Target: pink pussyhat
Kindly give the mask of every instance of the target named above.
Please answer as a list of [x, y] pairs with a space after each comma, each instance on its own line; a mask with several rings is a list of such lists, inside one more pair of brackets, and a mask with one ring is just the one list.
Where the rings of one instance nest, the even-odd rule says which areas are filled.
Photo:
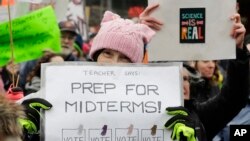
[[23, 90], [19, 87], [13, 87], [13, 83], [12, 86], [11, 84], [6, 94], [6, 97], [11, 100], [16, 101], [24, 97], [24, 95]]
[[101, 27], [99, 31], [96, 36], [95, 36], [90, 50], [90, 54], [89, 54], [91, 59], [95, 60], [96, 54], [94, 54], [103, 49], [109, 49], [120, 52], [131, 60], [131, 62], [136, 63], [141, 63], [143, 59], [144, 53], [144, 47], [152, 38], [155, 34], [155, 31], [154, 31], [146, 25], [137, 23], [137, 24], [132, 21], [133, 20], [124, 19], [120, 18], [120, 16], [109, 11], [106, 11], [102, 20]]

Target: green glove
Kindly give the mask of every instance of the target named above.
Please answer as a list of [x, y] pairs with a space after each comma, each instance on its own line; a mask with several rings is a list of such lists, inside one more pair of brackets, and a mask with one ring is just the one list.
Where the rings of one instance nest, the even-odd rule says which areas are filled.
[[25, 131], [29, 134], [35, 134], [39, 131], [40, 127], [40, 119], [41, 115], [40, 113], [40, 109], [47, 110], [49, 110], [52, 106], [53, 105], [44, 99], [38, 98], [32, 98], [23, 101], [22, 104], [24, 106], [26, 115], [27, 118], [23, 119], [19, 119], [19, 121], [23, 127]]
[[192, 120], [189, 116], [190, 115], [189, 111], [185, 108], [180, 106], [181, 107], [170, 107], [166, 108], [167, 113], [170, 115], [174, 115], [173, 117], [168, 120], [165, 124], [165, 127], [168, 129], [173, 129], [173, 131], [171, 135], [171, 137], [173, 140], [184, 141], [182, 140], [189, 141], [196, 141], [195, 126]]

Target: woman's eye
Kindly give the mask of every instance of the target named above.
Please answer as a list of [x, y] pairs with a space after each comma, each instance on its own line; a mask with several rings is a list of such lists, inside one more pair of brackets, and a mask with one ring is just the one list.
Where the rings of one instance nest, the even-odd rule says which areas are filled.
[[127, 63], [131, 62], [129, 58], [125, 57], [123, 57], [119, 60], [121, 60], [121, 62]]
[[113, 54], [109, 51], [104, 51], [102, 52], [104, 56], [108, 57], [112, 55]]

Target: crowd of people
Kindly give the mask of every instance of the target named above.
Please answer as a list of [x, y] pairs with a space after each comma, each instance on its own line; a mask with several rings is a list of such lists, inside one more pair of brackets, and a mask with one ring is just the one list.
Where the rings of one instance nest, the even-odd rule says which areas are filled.
[[[109, 11], [105, 12], [98, 33], [92, 35], [87, 45], [77, 32], [74, 24], [68, 21], [63, 21], [58, 24], [61, 31], [61, 40], [62, 52], [58, 54], [45, 50], [43, 55], [40, 59], [28, 61], [14, 66], [10, 63], [0, 69], [0, 140], [6, 140], [12, 137], [11, 141], [18, 140], [23, 140], [28, 141], [39, 140], [39, 133], [40, 109], [48, 110], [53, 107], [49, 102], [44, 99], [39, 98], [40, 83], [41, 75], [41, 64], [51, 62], [78, 61], [93, 61], [99, 63], [110, 63], [114, 64], [121, 63], [143, 63], [147, 62], [147, 50], [146, 46], [157, 32], [162, 29], [163, 23], [151, 16], [152, 12], [159, 7], [159, 3], [148, 6], [140, 15], [138, 24], [128, 19], [123, 19], [120, 16]], [[166, 122], [165, 127], [174, 131], [171, 137], [174, 140], [200, 141], [221, 140], [229, 140], [228, 135], [228, 126], [231, 124], [249, 124], [250, 120], [245, 113], [249, 113], [249, 52], [248, 47], [250, 43], [249, 37], [244, 38], [246, 30], [241, 22], [241, 18], [239, 14], [235, 14], [230, 18], [233, 23], [232, 36], [236, 41], [236, 59], [231, 60], [227, 60], [227, 68], [223, 69], [220, 65], [220, 61], [216, 60], [184, 62], [184, 66], [182, 71], [183, 83], [184, 107], [167, 107], [168, 114], [174, 115], [171, 119]], [[24, 98], [19, 101], [24, 106], [22, 107], [17, 103], [13, 103], [18, 99], [11, 100], [12, 96], [7, 98], [3, 95], [13, 94], [16, 93], [23, 94]], [[13, 88], [13, 78], [18, 81], [15, 84], [23, 90]]]

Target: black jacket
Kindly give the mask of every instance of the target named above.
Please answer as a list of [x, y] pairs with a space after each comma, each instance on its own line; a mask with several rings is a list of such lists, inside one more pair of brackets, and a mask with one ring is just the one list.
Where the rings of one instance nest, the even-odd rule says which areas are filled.
[[[204, 102], [220, 93], [220, 90], [218, 85], [212, 84], [211, 84], [210, 80], [209, 80], [206, 78], [201, 78], [203, 79], [203, 83], [202, 86], [200, 86], [194, 85], [193, 87], [191, 83], [191, 93], [190, 91], [191, 95], [191, 99], [193, 99], [198, 102]], [[193, 90], [194, 89], [196, 90]]]
[[196, 136], [198, 139], [198, 141], [207, 141], [206, 132], [202, 122], [201, 121], [199, 117], [194, 109], [195, 109], [194, 104], [194, 102], [197, 102], [193, 100], [185, 100], [184, 103], [186, 109], [188, 109], [189, 113], [189, 118], [192, 125], [193, 126], [194, 126], [196, 134]]
[[247, 102], [249, 82], [249, 54], [245, 46], [244, 49], [237, 49], [236, 60], [230, 60], [227, 70], [227, 79], [221, 90], [221, 93], [210, 99], [204, 102], [192, 102], [192, 106], [186, 107], [194, 111], [198, 116], [204, 127], [207, 136], [207, 140], [211, 140], [219, 131], [225, 127], [228, 122], [231, 121], [246, 104]]

